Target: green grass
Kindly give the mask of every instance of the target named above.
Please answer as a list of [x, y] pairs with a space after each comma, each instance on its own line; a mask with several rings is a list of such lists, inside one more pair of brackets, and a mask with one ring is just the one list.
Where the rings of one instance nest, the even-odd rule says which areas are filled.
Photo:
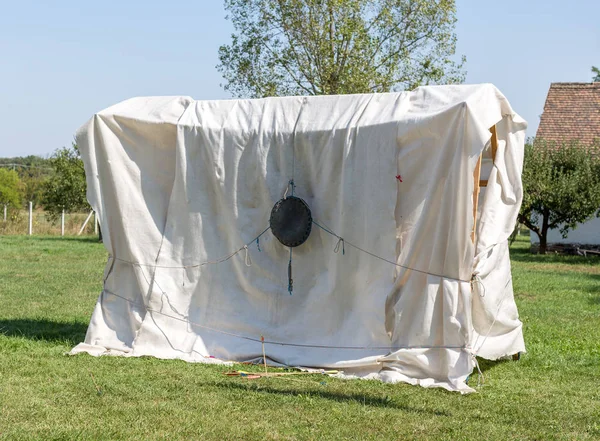
[[514, 284], [528, 351], [519, 362], [481, 362], [487, 383], [475, 394], [465, 395], [401, 384], [391, 385], [373, 381], [343, 381], [320, 376], [304, 376], [250, 380], [222, 376], [225, 367], [143, 358], [64, 356], [73, 345], [82, 341], [98, 293], [107, 252], [92, 239], [0, 236], [0, 439], [84, 439], [95, 440], [130, 439], [276, 440], [333, 439], [476, 439], [480, 440], [533, 439], [600, 439], [600, 259], [562, 256], [532, 256], [522, 238], [512, 249]]

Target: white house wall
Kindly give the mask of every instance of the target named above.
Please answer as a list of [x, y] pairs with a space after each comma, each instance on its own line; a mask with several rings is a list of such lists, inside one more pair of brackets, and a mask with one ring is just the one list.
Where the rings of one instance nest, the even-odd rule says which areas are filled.
[[[596, 245], [600, 245], [600, 218], [594, 218], [583, 224], [579, 224], [575, 230], [570, 231], [567, 237], [563, 238], [559, 230], [557, 229], [550, 230], [548, 234], [548, 243], [574, 243]], [[531, 242], [534, 243], [540, 242], [536, 234], [532, 232], [531, 237]]]

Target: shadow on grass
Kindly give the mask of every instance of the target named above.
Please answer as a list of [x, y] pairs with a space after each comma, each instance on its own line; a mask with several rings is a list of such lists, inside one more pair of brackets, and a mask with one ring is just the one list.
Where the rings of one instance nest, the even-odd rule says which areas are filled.
[[510, 247], [510, 258], [515, 261], [529, 263], [554, 263], [577, 264], [592, 265], [600, 263], [600, 256], [592, 255], [588, 255], [587, 257], [575, 255], [566, 255], [554, 253], [549, 253], [545, 255], [535, 254], [530, 252], [529, 248], [521, 247]]
[[[477, 360], [480, 369], [484, 374], [488, 371], [492, 370], [497, 366], [507, 363], [517, 363], [520, 361], [516, 360], [505, 359], [497, 360], [489, 360], [482, 358], [478, 357]], [[473, 372], [473, 375], [477, 373], [476, 368]]]
[[33, 237], [33, 239], [42, 242], [65, 242], [65, 241], [69, 242], [92, 243], [101, 243], [98, 238], [98, 236], [41, 236]]
[[[364, 394], [335, 392], [326, 390], [302, 389], [293, 388], [289, 389], [279, 389], [275, 387], [261, 384], [248, 384], [215, 382], [217, 383], [205, 383], [205, 385], [210, 386], [231, 389], [236, 389], [248, 392], [253, 392], [267, 394], [273, 394], [293, 397], [304, 396], [312, 398], [321, 398], [342, 403], [354, 402], [361, 405], [384, 408], [390, 408], [418, 414], [449, 417], [452, 414], [445, 410], [426, 409], [418, 408], [395, 402], [391, 397], [374, 397]], [[308, 382], [305, 386], [311, 386]]]
[[29, 241], [36, 242], [53, 242], [58, 243], [62, 242], [95, 243], [101, 243], [96, 235], [76, 236], [45, 235], [36, 236], [18, 235], [7, 234], [5, 235], [0, 234], [0, 236], [3, 240], [8, 241], [12, 240], [16, 242], [25, 242]]
[[58, 322], [41, 319], [0, 319], [0, 335], [11, 337], [21, 337], [33, 340], [41, 341], [65, 343], [72, 346], [76, 345], [84, 340], [87, 328], [87, 324], [76, 322]]

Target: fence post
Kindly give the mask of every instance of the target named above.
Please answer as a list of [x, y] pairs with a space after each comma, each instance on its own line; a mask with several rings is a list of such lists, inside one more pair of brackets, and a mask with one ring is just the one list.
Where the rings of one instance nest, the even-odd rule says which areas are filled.
[[87, 217], [78, 233], [78, 236], [82, 234], [87, 224], [92, 216], [94, 212], [92, 210]]
[[32, 233], [33, 218], [32, 207], [32, 203], [33, 202], [29, 201], [29, 228], [28, 233], [31, 237]]
[[63, 207], [61, 217], [61, 236], [64, 236], [65, 226], [65, 212]]
[[4, 204], [4, 214], [3, 219], [5, 223], [7, 220], [7, 204]]
[[94, 234], [97, 235], [98, 233], [98, 217], [96, 212], [94, 210]]

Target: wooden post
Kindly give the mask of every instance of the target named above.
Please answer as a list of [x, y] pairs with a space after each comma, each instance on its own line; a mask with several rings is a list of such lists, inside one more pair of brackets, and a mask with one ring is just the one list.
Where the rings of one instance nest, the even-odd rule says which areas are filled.
[[33, 215], [32, 210], [32, 203], [33, 202], [29, 201], [29, 222], [28, 235], [31, 236], [32, 234]]
[[78, 233], [78, 236], [82, 234], [87, 224], [92, 216], [94, 212], [92, 210], [87, 217]]
[[[491, 134], [491, 154], [493, 165], [495, 162], [495, 160], [498, 147], [498, 143], [497, 139], [496, 128], [494, 125], [490, 130]], [[487, 187], [488, 183], [488, 180], [480, 180], [479, 182], [479, 186], [482, 187]]]
[[473, 199], [473, 224], [471, 236], [472, 241], [475, 245], [476, 228], [477, 224], [477, 219], [478, 201], [480, 189], [480, 182], [481, 166], [482, 156], [480, 155], [477, 162], [473, 175], [474, 182]]
[[7, 220], [7, 204], [4, 204], [4, 208], [3, 219], [5, 223]]
[[98, 235], [98, 217], [96, 212], [94, 210], [94, 234]]
[[495, 161], [496, 155], [498, 147], [498, 145], [496, 129], [495, 125], [490, 128], [491, 135], [492, 134], [491, 139], [492, 159], [494, 163]]
[[[482, 155], [479, 156], [473, 175], [474, 180], [473, 201], [473, 216], [474, 222], [471, 237], [473, 243], [475, 243], [476, 235], [478, 200], [480, 191], [480, 187], [487, 187], [488, 181], [486, 180], [480, 180], [481, 172]], [[490, 128], [491, 136], [491, 153], [493, 162], [494, 164], [498, 147], [496, 128], [495, 125]]]
[[65, 228], [65, 213], [64, 208], [63, 208], [61, 216], [61, 236], [64, 236]]

